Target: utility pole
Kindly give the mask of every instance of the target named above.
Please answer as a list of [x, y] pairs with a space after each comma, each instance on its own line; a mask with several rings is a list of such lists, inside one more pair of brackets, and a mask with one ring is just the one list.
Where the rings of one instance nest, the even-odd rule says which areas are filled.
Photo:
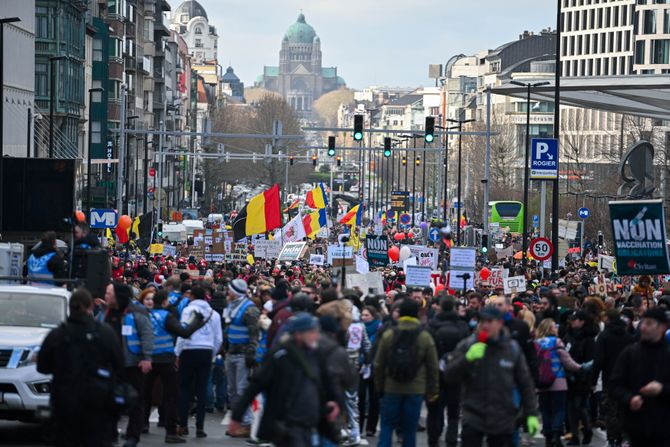
[[[484, 168], [485, 168], [483, 181], [484, 191], [483, 216], [482, 223], [483, 221], [483, 234], [487, 236], [489, 235], [489, 211], [488, 207], [490, 190], [490, 166], [491, 144], [491, 89], [489, 86], [486, 90], [487, 103], [486, 106], [486, 150]], [[487, 238], [488, 243], [490, 243], [490, 238]]]
[[[555, 62], [555, 80], [554, 103], [554, 114], [553, 137], [559, 140], [560, 136], [560, 88], [561, 66], [561, 22], [562, 16], [561, 9], [563, 0], [557, 0], [556, 33], [555, 37], [556, 41]], [[552, 195], [552, 244], [554, 248], [552, 259], [552, 271], [557, 271], [559, 267], [558, 248], [559, 241], [558, 232], [559, 200], [559, 175], [553, 182]], [[559, 155], [560, 153], [560, 139], [559, 141]], [[558, 167], [560, 172], [560, 164]]]
[[122, 213], [123, 207], [123, 193], [125, 161], [125, 143], [126, 109], [126, 85], [122, 83], [121, 87], [120, 110], [120, 135], [118, 153], [117, 183], [116, 188], [117, 188], [116, 195], [116, 207], [119, 212]]

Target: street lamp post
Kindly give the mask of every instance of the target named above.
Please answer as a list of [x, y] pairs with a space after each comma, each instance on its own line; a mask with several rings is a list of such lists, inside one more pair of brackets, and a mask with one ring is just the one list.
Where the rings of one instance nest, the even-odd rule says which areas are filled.
[[67, 58], [67, 56], [53, 56], [49, 58], [50, 66], [50, 104], [49, 117], [50, 121], [49, 126], [49, 158], [54, 158], [54, 146], [53, 142], [54, 134], [54, 119], [55, 95], [55, 78], [54, 74], [55, 70], [54, 66], [56, 61], [63, 60]]
[[[123, 189], [125, 190], [125, 202], [122, 207], [125, 209], [126, 213], [130, 213], [130, 206], [129, 202], [131, 197], [130, 190], [130, 170], [131, 166], [130, 143], [130, 138], [126, 138], [125, 143], [126, 147], [124, 147], [125, 161], [123, 185]], [[130, 121], [140, 117], [136, 115], [126, 117], [126, 129], [130, 127]], [[136, 170], [136, 161], [134, 161], [133, 166]], [[137, 139], [135, 139], [135, 145], [137, 151]]]
[[87, 181], [86, 200], [87, 210], [88, 216], [90, 216], [91, 208], [91, 174], [92, 166], [91, 168], [92, 150], [91, 148], [92, 144], [92, 113], [93, 93], [101, 93], [105, 90], [99, 87], [88, 89], [89, 97], [89, 107], [88, 134], [88, 143], [87, 166]]
[[461, 217], [461, 203], [462, 181], [462, 125], [471, 122], [475, 121], [474, 119], [462, 120], [447, 119], [448, 122], [456, 123], [458, 128], [458, 163], [457, 186], [457, 211], [456, 224], [457, 246], [461, 246], [461, 231], [460, 227]]
[[550, 84], [548, 82], [526, 83], [518, 81], [511, 81], [512, 84], [524, 87], [527, 89], [526, 134], [525, 142], [524, 173], [523, 217], [522, 234], [522, 264], [524, 267], [527, 263], [528, 237], [528, 230], [527, 226], [529, 185], [529, 169], [530, 147], [530, 114], [531, 88], [542, 86]]
[[4, 136], [3, 132], [4, 122], [4, 75], [4, 26], [5, 24], [19, 22], [21, 19], [17, 17], [10, 17], [6, 18], [0, 19], [0, 231], [2, 230], [3, 202], [2, 195], [3, 197], [3, 188], [4, 178], [3, 174], [4, 144]]

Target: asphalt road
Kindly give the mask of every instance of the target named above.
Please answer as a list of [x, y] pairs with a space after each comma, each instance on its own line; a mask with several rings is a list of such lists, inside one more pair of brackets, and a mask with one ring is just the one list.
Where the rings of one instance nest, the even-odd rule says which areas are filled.
[[[202, 439], [196, 439], [194, 435], [195, 430], [193, 419], [189, 428], [193, 434], [187, 438], [188, 443], [184, 445], [210, 446], [215, 447], [228, 446], [233, 447], [246, 445], [245, 440], [233, 439], [225, 435], [227, 427], [227, 419], [223, 419], [221, 414], [207, 414], [205, 430], [209, 437]], [[39, 426], [31, 424], [25, 424], [13, 422], [0, 421], [0, 445], [15, 446], [42, 446], [46, 445], [42, 440], [43, 433]], [[149, 435], [142, 435], [140, 446], [164, 446], [164, 429], [156, 427], [156, 423], [152, 421]], [[606, 443], [601, 433], [598, 433], [591, 445], [593, 447], [605, 447]], [[544, 447], [544, 441], [540, 436], [523, 444], [535, 447]], [[418, 434], [417, 446], [427, 446], [425, 431]], [[361, 445], [377, 446], [377, 438], [371, 438], [364, 441]], [[126, 427], [122, 422], [119, 427]]]

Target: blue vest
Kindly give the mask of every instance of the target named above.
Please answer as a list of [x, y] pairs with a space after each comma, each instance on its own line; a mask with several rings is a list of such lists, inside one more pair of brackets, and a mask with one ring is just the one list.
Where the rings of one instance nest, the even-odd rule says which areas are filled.
[[241, 304], [240, 304], [234, 319], [230, 323], [226, 331], [227, 339], [230, 344], [237, 345], [248, 344], [250, 340], [248, 328], [243, 324], [243, 318], [245, 313], [248, 308], [254, 305], [252, 301], [246, 298]]
[[179, 301], [181, 297], [181, 293], [177, 291], [170, 291], [168, 295], [168, 301], [171, 306], [175, 306]]
[[177, 309], [178, 315], [181, 317], [182, 314], [184, 309], [187, 307], [190, 302], [191, 301], [187, 298], [183, 298], [178, 302]]
[[130, 335], [126, 334], [123, 336], [126, 342], [128, 349], [132, 354], [139, 355], [142, 353], [141, 345], [141, 341], [136, 327], [134, 315], [131, 311], [124, 316], [123, 321], [123, 326], [122, 333], [130, 330]]
[[166, 329], [166, 321], [170, 312], [165, 309], [155, 309], [150, 311], [150, 316], [152, 324], [154, 343], [154, 349], [152, 353], [154, 355], [161, 354], [174, 353], [174, 338]]
[[27, 261], [28, 273], [29, 277], [36, 280], [41, 279], [53, 279], [53, 273], [48, 270], [48, 263], [56, 254], [55, 252], [51, 252], [37, 258], [34, 254], [31, 254]]
[[565, 370], [560, 360], [560, 358], [557, 348], [556, 350], [557, 342], [557, 338], [554, 336], [549, 336], [536, 340], [541, 349], [546, 350], [550, 350], [551, 356], [552, 371], [553, 371], [556, 378], [565, 378], [566, 376]]
[[267, 331], [261, 330], [260, 335], [259, 341], [256, 354], [256, 359], [257, 363], [261, 363], [263, 360], [267, 352]]

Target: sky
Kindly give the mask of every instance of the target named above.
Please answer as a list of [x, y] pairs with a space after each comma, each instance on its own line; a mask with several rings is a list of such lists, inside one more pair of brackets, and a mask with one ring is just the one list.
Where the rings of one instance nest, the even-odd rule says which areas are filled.
[[[444, 64], [452, 55], [463, 54], [470, 55], [482, 50], [495, 48], [518, 37], [525, 30], [537, 32], [548, 27], [555, 28], [556, 14], [556, 0], [198, 0], [207, 12], [210, 24], [216, 26], [219, 36], [219, 63], [225, 67], [230, 64], [246, 86], [251, 86], [265, 65], [278, 65], [279, 52], [283, 35], [302, 10], [308, 23], [313, 26], [321, 41], [323, 66], [338, 66], [338, 75], [344, 78], [350, 88], [361, 89], [372, 85], [416, 87], [435, 84], [428, 76], [428, 64]], [[173, 10], [180, 4], [182, 0], [169, 0]]]

